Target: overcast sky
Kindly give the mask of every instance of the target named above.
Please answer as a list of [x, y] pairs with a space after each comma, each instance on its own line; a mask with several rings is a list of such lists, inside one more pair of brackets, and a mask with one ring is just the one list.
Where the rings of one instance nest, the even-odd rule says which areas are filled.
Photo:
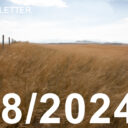
[[17, 14], [15, 12], [11, 13], [5, 14], [0, 13], [0, 36], [3, 32], [7, 36], [13, 37], [17, 40], [28, 40], [34, 42], [67, 42], [81, 40], [103, 41], [120, 42], [128, 43], [128, 0], [0, 0], [0, 9], [2, 13], [5, 7], [25, 7], [23, 8], [30, 7], [31, 9], [31, 13]]

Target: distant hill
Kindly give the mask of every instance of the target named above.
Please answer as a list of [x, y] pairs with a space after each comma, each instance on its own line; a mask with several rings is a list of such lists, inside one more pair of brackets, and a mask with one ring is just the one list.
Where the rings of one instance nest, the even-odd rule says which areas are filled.
[[94, 41], [96, 42], [92, 41], [82, 40], [84, 41], [76, 41], [76, 43], [83, 44], [104, 44], [108, 45], [106, 44], [119, 45], [124, 45], [124, 43], [118, 42], [98, 42]]

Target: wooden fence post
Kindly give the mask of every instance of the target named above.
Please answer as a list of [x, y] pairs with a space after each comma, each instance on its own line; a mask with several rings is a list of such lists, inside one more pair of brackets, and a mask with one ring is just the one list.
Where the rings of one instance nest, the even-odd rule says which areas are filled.
[[8, 37], [8, 38], [9, 46], [11, 42], [10, 41], [10, 37]]
[[4, 35], [2, 35], [2, 48], [4, 48]]

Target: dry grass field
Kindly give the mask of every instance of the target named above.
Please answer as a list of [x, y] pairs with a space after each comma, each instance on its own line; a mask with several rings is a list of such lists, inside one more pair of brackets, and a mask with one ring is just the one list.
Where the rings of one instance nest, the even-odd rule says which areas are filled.
[[[13, 125], [9, 125], [3, 122], [0, 116], [0, 128], [127, 128], [126, 122], [126, 118], [119, 119], [114, 117], [114, 111], [124, 97], [128, 91], [128, 45], [98, 45], [92, 44], [88, 45], [66, 44], [58, 45], [60, 44], [48, 45], [20, 43], [17, 43], [5, 48], [4, 50], [0, 48], [0, 114], [4, 107], [2, 103], [2, 99], [5, 94], [10, 93], [15, 93], [19, 94], [22, 100], [20, 107], [23, 113], [23, 117], [19, 124]], [[72, 93], [80, 93], [84, 97], [86, 105], [86, 114], [83, 122], [77, 125], [73, 125], [69, 123], [66, 119], [64, 109], [65, 111], [65, 101], [67, 96]], [[59, 108], [52, 116], [61, 118], [61, 124], [39, 124], [39, 121], [44, 112], [48, 110], [52, 104], [52, 100], [50, 100], [45, 105], [39, 102], [42, 95], [47, 93], [56, 93], [60, 97], [61, 103]], [[101, 117], [111, 117], [111, 124], [91, 125], [89, 123], [90, 119], [95, 112], [102, 106], [103, 102], [101, 99], [96, 104], [90, 103], [90, 98], [96, 93], [105, 93], [110, 97], [111, 101], [110, 107], [108, 109]], [[31, 96], [33, 92], [38, 92], [38, 99], [36, 103], [31, 123], [31, 125], [25, 125], [25, 122]], [[77, 114], [77, 103], [75, 100], [73, 103], [73, 116], [75, 117]], [[13, 115], [12, 111], [9, 115]]]

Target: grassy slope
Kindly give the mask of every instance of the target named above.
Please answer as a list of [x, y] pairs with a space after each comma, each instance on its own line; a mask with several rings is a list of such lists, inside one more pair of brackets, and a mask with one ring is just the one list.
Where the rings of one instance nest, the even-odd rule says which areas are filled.
[[[51, 128], [89, 128], [126, 128], [126, 123], [125, 119], [114, 119], [113, 116], [114, 111], [120, 102], [128, 91], [128, 46], [97, 45], [47, 45], [25, 44], [14, 44], [8, 47], [3, 50], [0, 50], [0, 88], [1, 86], [0, 95], [0, 99], [7, 93], [14, 92], [19, 94], [22, 99], [22, 103], [20, 107], [23, 112], [23, 116], [22, 120], [19, 124], [15, 125], [7, 125], [0, 119], [0, 128], [23, 128], [26, 117], [26, 113], [29, 105], [30, 99], [32, 92], [38, 92], [38, 98], [33, 115], [32, 121], [30, 126], [26, 126], [24, 127], [39, 128], [43, 128], [43, 126]], [[66, 121], [65, 117], [64, 108], [65, 100], [68, 95], [75, 92], [80, 94], [84, 97], [86, 104], [86, 115], [84, 120], [81, 124], [77, 125], [72, 125]], [[61, 125], [39, 125], [39, 120], [42, 115], [52, 104], [51, 100], [46, 104], [38, 103], [42, 95], [49, 92], [50, 93], [55, 93], [59, 96], [61, 100], [61, 104], [57, 112], [53, 116], [61, 117]], [[104, 114], [103, 116], [111, 117], [111, 125], [90, 125], [89, 121], [94, 112], [96, 112], [102, 104], [102, 100], [100, 100], [95, 104], [90, 103], [90, 99], [92, 95], [99, 92], [105, 93], [109, 96], [111, 100], [111, 104], [108, 110]], [[75, 118], [77, 111], [77, 103], [75, 100], [73, 103], [73, 112]], [[2, 100], [0, 100], [0, 112], [3, 109]]]

